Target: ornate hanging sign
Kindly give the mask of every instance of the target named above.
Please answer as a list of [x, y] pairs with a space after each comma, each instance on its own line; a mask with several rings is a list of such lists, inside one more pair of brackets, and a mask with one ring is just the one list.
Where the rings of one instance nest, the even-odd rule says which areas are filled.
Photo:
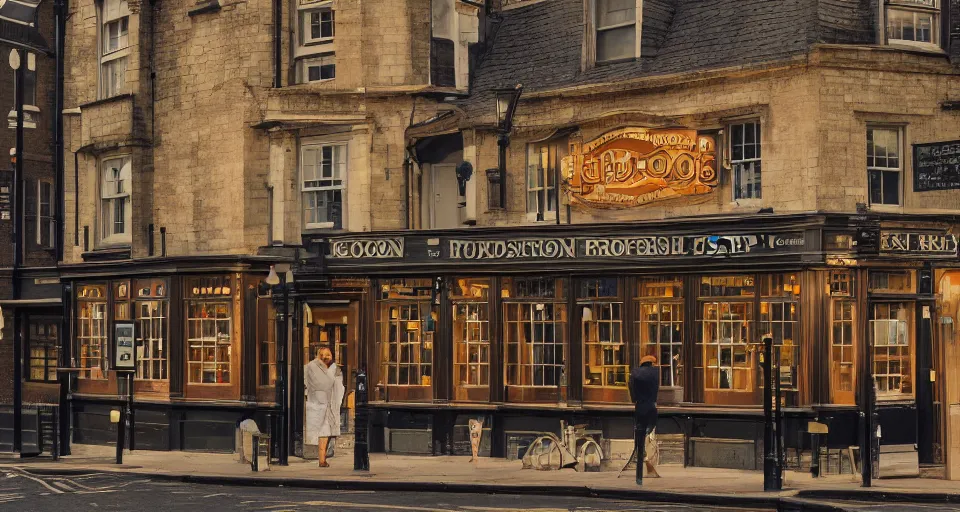
[[694, 130], [653, 130], [634, 128], [626, 128], [609, 132], [587, 143], [571, 143], [571, 155], [562, 159], [561, 165], [571, 203], [604, 208], [625, 208], [643, 205], [676, 197], [709, 194], [718, 184], [718, 174], [716, 168], [716, 139], [713, 135], [699, 134]]

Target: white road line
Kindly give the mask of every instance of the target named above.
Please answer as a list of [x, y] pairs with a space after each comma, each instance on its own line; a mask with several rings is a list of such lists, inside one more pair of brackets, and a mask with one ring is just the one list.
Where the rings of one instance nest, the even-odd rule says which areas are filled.
[[75, 489], [62, 482], [58, 481], [52, 481], [51, 484], [61, 488], [69, 492], [73, 492]]
[[445, 509], [418, 507], [391, 505], [360, 503], [355, 503], [332, 501], [309, 501], [301, 503], [301, 505], [320, 506], [335, 506], [347, 508], [383, 509], [423, 512], [457, 512], [452, 509]]
[[204, 496], [202, 497], [205, 498], [209, 498], [221, 496], [229, 496], [229, 494], [225, 493], [219, 493], [215, 494], [212, 494]]
[[63, 491], [55, 487], [40, 479], [31, 476], [25, 473], [20, 474], [16, 476], [29, 479], [41, 484], [49, 490], [55, 493], [59, 494], [63, 494]]

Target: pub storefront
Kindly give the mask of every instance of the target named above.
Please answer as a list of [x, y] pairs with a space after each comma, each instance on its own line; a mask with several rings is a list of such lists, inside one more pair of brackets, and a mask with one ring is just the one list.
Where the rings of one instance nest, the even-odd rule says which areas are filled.
[[267, 433], [280, 412], [276, 399], [277, 362], [275, 313], [272, 298], [261, 285], [276, 257], [195, 257], [186, 258], [159, 258], [138, 262], [101, 262], [62, 266], [65, 295], [70, 298], [70, 335], [64, 348], [69, 366], [61, 370], [71, 373], [71, 414], [72, 442], [84, 444], [109, 444], [116, 441], [116, 426], [110, 422], [110, 411], [122, 406], [129, 398], [128, 379], [117, 371], [117, 339], [124, 328], [133, 330], [133, 384], [136, 449], [220, 451], [234, 451], [235, 428], [239, 419], [250, 416]]
[[359, 288], [339, 297], [355, 307], [356, 360], [367, 369], [373, 410], [371, 448], [391, 452], [432, 454], [469, 453], [465, 427], [471, 417], [484, 420], [483, 454], [514, 459], [539, 432], [560, 433], [561, 423], [585, 426], [601, 435], [606, 457], [629, 456], [632, 431], [627, 376], [645, 354], [657, 356], [661, 377], [659, 431], [665, 460], [689, 465], [757, 469], [762, 466], [762, 338], [769, 335], [780, 348], [777, 375], [782, 390], [788, 463], [809, 465], [808, 422], [826, 424], [825, 453], [834, 458], [833, 472], [852, 472], [844, 454], [858, 443], [858, 389], [865, 374], [875, 382], [883, 445], [917, 445], [919, 462], [942, 462], [942, 421], [935, 381], [926, 377], [942, 365], [937, 328], [942, 308], [932, 287], [935, 273], [942, 282], [960, 281], [949, 269], [958, 266], [956, 237], [931, 219], [916, 219], [908, 226], [873, 215], [813, 214], [720, 217], [603, 225], [560, 225], [539, 227], [536, 233], [519, 229], [483, 229], [357, 234], [326, 238], [304, 237], [309, 254], [323, 255], [300, 270], [297, 279], [330, 278], [323, 291], [299, 293], [298, 302], [335, 301], [340, 293], [328, 283], [346, 279]]

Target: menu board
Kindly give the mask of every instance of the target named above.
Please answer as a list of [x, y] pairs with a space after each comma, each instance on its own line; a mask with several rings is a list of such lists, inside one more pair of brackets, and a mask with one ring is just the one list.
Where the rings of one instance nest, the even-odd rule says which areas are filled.
[[960, 141], [952, 141], [923, 144], [914, 144], [914, 191], [919, 192], [927, 191], [960, 189]]

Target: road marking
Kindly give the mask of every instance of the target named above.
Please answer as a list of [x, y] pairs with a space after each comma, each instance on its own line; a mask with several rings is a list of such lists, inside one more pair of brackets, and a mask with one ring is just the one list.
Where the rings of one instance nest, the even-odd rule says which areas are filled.
[[457, 512], [453, 509], [443, 509], [420, 507], [416, 507], [392, 505], [340, 502], [336, 501], [310, 501], [301, 503], [302, 505], [319, 506], [336, 506], [348, 508], [382, 509], [424, 512]]
[[229, 496], [229, 494], [225, 493], [219, 493], [215, 494], [212, 494], [204, 496], [202, 497], [204, 498], [208, 498], [222, 496]]
[[32, 477], [25, 473], [20, 473], [18, 476], [32, 480], [42, 485], [51, 491], [58, 494], [62, 494], [65, 492], [61, 490], [38, 478]]
[[52, 481], [51, 484], [63, 489], [69, 492], [73, 492], [74, 490], [73, 488], [62, 482], [58, 481]]

